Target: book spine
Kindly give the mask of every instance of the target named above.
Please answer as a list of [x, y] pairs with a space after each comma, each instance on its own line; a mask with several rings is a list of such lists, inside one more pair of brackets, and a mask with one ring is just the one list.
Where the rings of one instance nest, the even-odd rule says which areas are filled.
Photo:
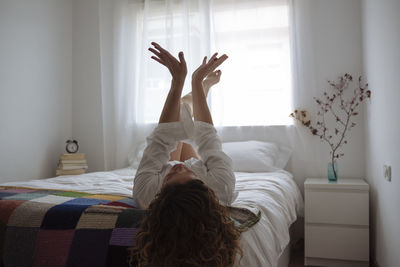
[[87, 161], [85, 160], [66, 160], [60, 159], [60, 164], [74, 164], [79, 165], [84, 164], [82, 165], [87, 165]]
[[62, 165], [64, 166], [60, 165], [59, 164], [59, 169], [64, 170], [71, 170], [82, 169], [86, 169], [88, 168], [87, 164], [86, 166], [78, 165], [67, 165], [69, 166]]
[[60, 157], [60, 159], [65, 160], [84, 160], [85, 158], [85, 154], [81, 153], [77, 153], [79, 154], [62, 154]]
[[57, 166], [62, 167], [84, 167], [82, 168], [86, 167], [87, 169], [88, 165], [85, 163], [81, 164], [77, 163], [59, 163], [59, 165]]

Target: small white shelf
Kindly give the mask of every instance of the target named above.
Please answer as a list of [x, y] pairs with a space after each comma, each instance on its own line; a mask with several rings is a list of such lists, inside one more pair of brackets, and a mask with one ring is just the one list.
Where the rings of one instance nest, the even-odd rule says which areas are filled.
[[363, 179], [341, 178], [336, 182], [329, 182], [327, 178], [307, 178], [304, 184], [305, 190], [305, 265], [328, 266], [336, 267], [343, 266], [369, 266], [369, 186]]
[[368, 191], [369, 190], [369, 186], [363, 179], [349, 178], [340, 178], [335, 182], [331, 182], [326, 178], [307, 178], [304, 184], [305, 189], [310, 189], [308, 188], [317, 189], [337, 189], [358, 190], [364, 190]]

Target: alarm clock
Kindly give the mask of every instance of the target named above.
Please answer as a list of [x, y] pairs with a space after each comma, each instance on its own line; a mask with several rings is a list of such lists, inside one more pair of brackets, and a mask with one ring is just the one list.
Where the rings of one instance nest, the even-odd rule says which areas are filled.
[[67, 140], [66, 143], [66, 151], [69, 153], [76, 153], [78, 151], [79, 147], [78, 142], [75, 140]]

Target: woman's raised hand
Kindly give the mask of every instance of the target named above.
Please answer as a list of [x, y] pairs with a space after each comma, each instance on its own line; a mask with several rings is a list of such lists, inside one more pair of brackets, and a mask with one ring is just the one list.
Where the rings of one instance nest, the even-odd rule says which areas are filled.
[[150, 47], [149, 49], [155, 56], [150, 57], [155, 60], [161, 64], [167, 67], [170, 72], [172, 76], [173, 80], [180, 82], [184, 82], [185, 79], [187, 74], [187, 70], [186, 61], [185, 61], [183, 52], [179, 52], [179, 60], [172, 56], [168, 51], [161, 47], [158, 43], [153, 42], [151, 43], [154, 47], [155, 48]]
[[202, 64], [193, 72], [192, 77], [192, 83], [202, 82], [203, 80], [219, 66], [229, 57], [225, 54], [218, 58], [217, 55], [219, 53], [215, 53], [209, 60], [207, 63], [207, 57], [204, 57]]

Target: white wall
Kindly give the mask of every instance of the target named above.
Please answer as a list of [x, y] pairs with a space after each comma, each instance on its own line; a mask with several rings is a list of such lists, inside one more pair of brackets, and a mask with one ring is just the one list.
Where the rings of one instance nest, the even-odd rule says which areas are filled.
[[0, 182], [15, 180], [50, 177], [54, 176], [59, 154], [63, 152], [65, 144], [65, 140], [71, 136], [71, 112], [72, 64], [71, 60], [72, 46], [71, 36], [72, 12], [71, 1], [67, 0], [0, 0], [0, 142], [1, 146], [0, 161]]
[[[305, 108], [313, 113], [312, 119], [315, 119], [316, 109], [316, 104], [313, 97], [322, 97], [324, 91], [329, 90], [328, 80], [335, 80], [346, 72], [352, 74], [356, 79], [362, 72], [362, 52], [361, 15], [361, 0], [337, 0], [333, 1], [321, 0], [303, 0], [301, 1], [294, 1], [297, 38], [297, 65], [298, 71], [297, 76], [297, 87], [295, 91], [294, 104], [296, 108]], [[296, 149], [292, 168], [296, 176], [304, 177], [327, 177], [327, 168], [330, 152], [328, 144], [320, 142], [319, 138], [312, 136], [309, 131], [301, 127], [297, 130], [300, 136], [298, 147], [304, 147]], [[365, 178], [363, 113], [354, 118], [357, 125], [348, 136], [348, 143], [344, 148], [344, 157], [339, 159], [338, 163], [339, 173], [339, 178], [348, 177]]]
[[85, 153], [89, 167], [89, 171], [99, 171], [104, 170], [105, 166], [104, 159], [104, 149], [101, 82], [100, 59], [100, 40], [99, 17], [99, 0], [73, 0], [73, 36], [72, 34], [73, 46], [72, 85], [73, 89], [72, 104], [72, 131], [73, 137], [80, 143], [80, 151]]
[[[399, 80], [400, 74], [400, 1], [395, 0], [385, 1], [365, 0], [363, 6], [364, 67], [372, 93], [370, 105], [367, 105], [365, 118], [366, 122], [365, 128], [366, 132], [366, 161], [367, 179], [371, 187], [371, 200], [372, 248], [379, 266], [384, 267], [395, 267], [400, 265], [400, 233], [399, 229], [400, 213], [399, 205], [400, 201], [400, 143], [399, 139], [400, 135], [400, 84]], [[383, 176], [383, 164], [390, 164], [392, 168], [392, 182], [386, 181]]]

